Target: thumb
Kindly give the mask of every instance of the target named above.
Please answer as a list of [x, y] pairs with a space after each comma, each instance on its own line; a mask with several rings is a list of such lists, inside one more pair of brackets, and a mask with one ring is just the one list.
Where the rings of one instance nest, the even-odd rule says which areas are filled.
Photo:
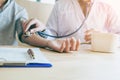
[[22, 29], [23, 27], [23, 32], [26, 32], [25, 29], [26, 31], [26, 27], [27, 21], [23, 19], [21, 19]]

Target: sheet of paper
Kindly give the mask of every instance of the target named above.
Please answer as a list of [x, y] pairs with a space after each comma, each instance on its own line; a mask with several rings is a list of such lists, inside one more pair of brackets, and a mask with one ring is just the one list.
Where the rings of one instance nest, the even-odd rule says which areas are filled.
[[28, 62], [33, 63], [49, 63], [49, 62], [46, 58], [41, 52], [39, 48], [30, 48], [33, 50], [35, 57], [35, 59], [31, 59], [30, 55], [27, 53], [28, 48], [0, 48], [0, 62], [4, 61], [7, 62], [25, 62], [30, 63]]

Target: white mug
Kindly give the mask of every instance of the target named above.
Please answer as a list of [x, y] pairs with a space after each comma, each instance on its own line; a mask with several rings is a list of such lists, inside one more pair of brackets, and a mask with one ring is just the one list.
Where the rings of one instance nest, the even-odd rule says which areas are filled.
[[97, 32], [99, 33], [96, 32], [94, 33], [92, 33], [91, 38], [91, 43], [92, 51], [105, 52], [115, 52], [118, 47], [119, 41], [119, 36], [117, 34], [109, 33], [101, 33]]

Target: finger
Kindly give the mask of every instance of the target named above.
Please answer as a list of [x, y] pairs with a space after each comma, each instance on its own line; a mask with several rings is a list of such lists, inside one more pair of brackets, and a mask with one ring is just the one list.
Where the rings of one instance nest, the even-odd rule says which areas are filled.
[[70, 42], [69, 38], [67, 39], [66, 40], [66, 45], [65, 52], [69, 52], [70, 50]]
[[40, 30], [37, 28], [35, 28], [30, 30], [31, 33], [34, 33]]
[[60, 47], [60, 52], [63, 52], [65, 48], [65, 42], [63, 42], [61, 48]]
[[85, 33], [89, 33], [95, 30], [92, 28], [86, 31], [85, 32]]
[[80, 48], [80, 39], [78, 39], [76, 43], [76, 50], [77, 52]]
[[91, 35], [86, 35], [85, 38], [86, 41], [91, 41]]
[[90, 34], [95, 30], [93, 29], [89, 29], [91, 30], [87, 30], [85, 33], [85, 39], [88, 35], [92, 35]]
[[38, 23], [38, 20], [34, 19], [31, 19], [31, 21], [30, 19], [26, 25], [26, 27], [25, 31], [29, 31], [27, 30], [31, 27], [30, 26]]
[[27, 25], [29, 21], [30, 20], [24, 22], [25, 30], [27, 26]]
[[71, 45], [71, 51], [75, 51], [76, 47], [76, 39], [72, 37], [71, 39], [71, 43], [72, 47]]
[[33, 24], [34, 26], [34, 22], [35, 23], [33, 19], [32, 19], [28, 21], [25, 26], [26, 27], [25, 31], [28, 31]]
[[25, 21], [22, 20], [21, 22], [22, 24], [23, 32], [25, 32], [27, 21], [23, 20]]

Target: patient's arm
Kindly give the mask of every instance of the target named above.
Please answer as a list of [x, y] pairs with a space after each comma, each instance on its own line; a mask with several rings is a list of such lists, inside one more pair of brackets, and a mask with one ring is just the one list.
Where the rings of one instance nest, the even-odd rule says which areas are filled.
[[[27, 31], [31, 33], [29, 34], [33, 34], [28, 37], [25, 37], [23, 33], [22, 37], [22, 41], [28, 44], [39, 47], [47, 47], [59, 52], [64, 52], [75, 51], [79, 49], [80, 44], [80, 40], [76, 40], [75, 38], [71, 38], [61, 39], [48, 40], [44, 38], [43, 38], [40, 36], [34, 33], [38, 31], [43, 31], [46, 27], [45, 28], [44, 24], [42, 24], [39, 20], [35, 19], [30, 19], [32, 20], [25, 21], [24, 20], [22, 25], [23, 27], [23, 32], [26, 33]], [[32, 28], [33, 27], [35, 28]]]
[[36, 34], [33, 34], [29, 37], [24, 37], [26, 36], [22, 35], [22, 41], [33, 46], [42, 47], [48, 47], [56, 51], [61, 52], [62, 52], [77, 51], [79, 48], [80, 44], [80, 40], [77, 40], [74, 38], [61, 39], [49, 40], [43, 38]]
[[38, 35], [34, 34], [33, 34], [29, 36], [26, 36], [22, 35], [22, 40], [23, 42], [33, 46], [42, 47], [46, 47], [47, 45], [48, 40], [43, 38]]

